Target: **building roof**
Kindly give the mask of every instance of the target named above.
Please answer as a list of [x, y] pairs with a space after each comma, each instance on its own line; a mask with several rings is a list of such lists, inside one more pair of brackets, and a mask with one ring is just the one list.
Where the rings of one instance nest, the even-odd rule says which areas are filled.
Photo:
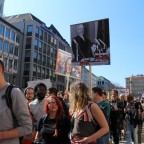
[[19, 29], [8, 22], [4, 19], [2, 18], [0, 18], [0, 22], [1, 21], [7, 25], [11, 27], [21, 33], [22, 33]]
[[144, 75], [140, 74], [139, 75], [128, 77], [125, 79], [134, 78], [144, 78]]
[[34, 14], [28, 13], [24, 13], [26, 14], [21, 14], [5, 17], [4, 18], [5, 20], [10, 23], [15, 23], [25, 21], [35, 20], [36, 21], [42, 25], [45, 25], [47, 29], [48, 28], [50, 30], [52, 30], [52, 32], [62, 39], [65, 43], [69, 46], [68, 42], [64, 39], [58, 31], [54, 26], [55, 25], [51, 24], [50, 27], [47, 27], [45, 23], [33, 15]]

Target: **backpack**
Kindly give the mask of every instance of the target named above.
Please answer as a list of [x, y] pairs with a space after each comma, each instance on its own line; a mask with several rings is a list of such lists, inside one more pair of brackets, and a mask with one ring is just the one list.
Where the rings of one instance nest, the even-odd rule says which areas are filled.
[[[7, 88], [4, 96], [2, 96], [6, 99], [6, 103], [11, 112], [12, 117], [13, 121], [13, 128], [19, 127], [18, 126], [18, 122], [12, 108], [12, 103], [11, 92], [12, 90], [15, 86], [11, 84], [7, 87]], [[21, 144], [22, 138], [22, 137], [19, 137], [20, 142]]]
[[137, 103], [132, 103], [130, 107], [129, 117], [130, 121], [130, 123], [132, 126], [133, 124], [135, 128], [138, 123], [138, 113], [136, 107], [135, 109], [135, 104]]

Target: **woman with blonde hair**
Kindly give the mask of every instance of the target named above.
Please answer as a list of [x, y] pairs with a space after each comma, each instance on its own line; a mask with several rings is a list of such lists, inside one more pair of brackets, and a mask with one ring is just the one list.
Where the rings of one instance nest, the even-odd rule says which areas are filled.
[[71, 124], [71, 143], [74, 144], [78, 144], [76, 143], [83, 144], [95, 144], [97, 139], [98, 139], [104, 135], [109, 132], [109, 127], [107, 122], [103, 113], [100, 109], [96, 103], [92, 102], [90, 96], [89, 98], [88, 89], [84, 83], [80, 82], [76, 83], [73, 83], [70, 87], [70, 114], [72, 115]]

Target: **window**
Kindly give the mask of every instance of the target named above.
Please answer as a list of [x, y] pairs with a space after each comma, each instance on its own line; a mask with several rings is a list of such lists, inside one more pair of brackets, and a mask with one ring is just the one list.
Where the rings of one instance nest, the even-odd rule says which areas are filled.
[[36, 64], [37, 62], [38, 52], [36, 51], [34, 51], [33, 55], [33, 59]]
[[49, 78], [49, 69], [46, 69], [46, 78]]
[[43, 46], [43, 53], [46, 54], [46, 49], [47, 45], [45, 43]]
[[0, 25], [0, 35], [4, 36], [4, 32], [5, 28], [1, 23]]
[[12, 61], [13, 63], [12, 59], [9, 59], [9, 68], [12, 69]]
[[5, 70], [7, 68], [8, 60], [7, 56], [6, 58], [5, 56], [3, 59], [5, 67]]
[[38, 53], [38, 62], [41, 66], [42, 60], [42, 54]]
[[42, 52], [42, 42], [39, 41], [39, 51]]
[[33, 26], [32, 25], [28, 25], [27, 28], [27, 36], [32, 36]]
[[29, 63], [25, 63], [24, 65], [24, 69], [25, 71], [29, 71], [30, 68], [30, 64]]
[[3, 50], [3, 42], [0, 38], [0, 50]]
[[9, 47], [8, 42], [4, 42], [4, 50], [3, 48], [4, 52], [7, 52], [7, 54], [9, 50], [8, 49], [8, 45]]
[[31, 52], [30, 50], [26, 50], [25, 53], [25, 62], [30, 62], [30, 58]]
[[14, 55], [17, 56], [18, 56], [18, 47], [15, 47], [14, 51]]
[[43, 66], [47, 65], [46, 64], [46, 57], [47, 56], [43, 55]]
[[47, 55], [51, 54], [50, 53], [50, 46], [48, 46], [46, 47], [47, 51]]
[[42, 68], [42, 78], [45, 78], [45, 68]]
[[34, 64], [33, 67], [33, 76], [36, 76], [37, 74], [37, 65]]
[[9, 40], [10, 36], [10, 29], [8, 28], [6, 28], [6, 35], [5, 33], [6, 38], [8, 38]]
[[48, 43], [47, 42], [47, 34], [48, 33], [44, 32], [44, 42]]
[[26, 41], [26, 49], [31, 49], [31, 44], [32, 38], [27, 38]]
[[26, 50], [25, 52], [25, 56], [26, 58], [30, 57], [31, 53], [31, 51], [30, 50]]
[[30, 64], [29, 63], [25, 63], [24, 66], [24, 75], [29, 75]]
[[41, 77], [41, 68], [42, 67], [38, 66], [38, 77]]
[[36, 26], [35, 36], [38, 38], [39, 36], [39, 27]]
[[9, 53], [12, 54], [13, 54], [14, 46], [15, 45], [11, 44], [9, 46]]
[[34, 44], [36, 50], [38, 50], [38, 41], [39, 40], [35, 39]]
[[40, 29], [40, 39], [43, 40], [43, 31], [44, 30]]
[[50, 61], [50, 57], [47, 57], [47, 67], [49, 67]]
[[17, 70], [18, 68], [18, 60], [16, 58], [14, 61], [14, 70]]
[[19, 43], [19, 38], [20, 37], [16, 36], [16, 42]]
[[15, 41], [15, 32], [13, 30], [11, 33], [11, 40], [14, 41]]

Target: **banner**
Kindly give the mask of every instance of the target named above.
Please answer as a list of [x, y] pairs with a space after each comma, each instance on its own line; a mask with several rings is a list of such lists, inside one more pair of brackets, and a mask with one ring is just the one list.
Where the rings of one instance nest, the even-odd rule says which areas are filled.
[[80, 79], [81, 77], [81, 67], [79, 66], [75, 66], [73, 65], [71, 59], [72, 61], [71, 53], [69, 53], [60, 49], [58, 49], [57, 54], [56, 68], [55, 73], [56, 74], [64, 76], [71, 76], [69, 77]]
[[70, 26], [71, 34], [71, 40], [72, 58], [72, 63], [75, 65], [110, 65], [110, 47], [109, 28], [109, 19], [101, 19], [103, 20], [98, 20], [90, 22], [76, 24]]

